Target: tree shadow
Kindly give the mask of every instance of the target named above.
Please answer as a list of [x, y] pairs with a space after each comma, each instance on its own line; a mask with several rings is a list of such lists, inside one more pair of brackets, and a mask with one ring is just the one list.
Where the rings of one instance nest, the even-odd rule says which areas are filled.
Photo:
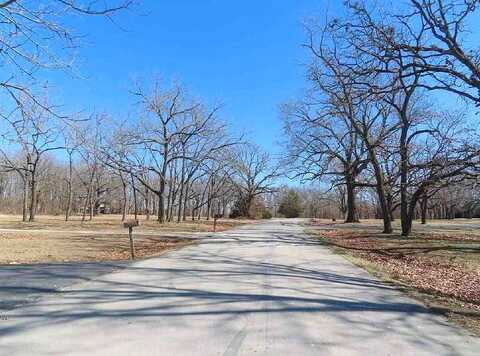
[[[266, 227], [259, 232], [255, 229], [212, 235], [202, 240], [200, 246], [189, 247], [163, 256], [158, 259], [149, 259], [133, 264], [112, 264], [92, 265], [89, 273], [81, 266], [74, 272], [69, 263], [50, 268], [38, 266], [31, 269], [31, 279], [48, 290], [49, 281], [74, 279], [79, 282], [37, 302], [8, 312], [8, 321], [0, 323], [0, 338], [16, 338], [21, 345], [24, 335], [39, 332], [55, 332], [56, 328], [84, 327], [87, 331], [95, 325], [111, 326], [112, 320], [153, 320], [161, 326], [173, 326], [183, 330], [193, 328], [204, 318], [214, 318], [224, 331], [233, 332], [238, 326], [238, 318], [251, 317], [258, 323], [268, 324], [272, 319], [286, 323], [298, 339], [310, 344], [336, 341], [322, 340], [322, 333], [312, 333], [310, 320], [326, 321], [349, 341], [359, 343], [395, 333], [395, 337], [420, 345], [442, 345], [446, 348], [450, 347], [445, 333], [432, 334], [421, 325], [446, 326], [445, 321], [420, 304], [406, 298], [395, 288], [379, 281], [360, 270], [354, 269], [343, 260], [314, 247], [321, 243], [294, 231], [284, 232]], [[10, 289], [23, 293], [22, 287], [15, 284]], [[288, 258], [293, 250], [298, 258]], [[462, 333], [446, 327], [444, 331]], [[11, 278], [18, 276], [12, 269]]]

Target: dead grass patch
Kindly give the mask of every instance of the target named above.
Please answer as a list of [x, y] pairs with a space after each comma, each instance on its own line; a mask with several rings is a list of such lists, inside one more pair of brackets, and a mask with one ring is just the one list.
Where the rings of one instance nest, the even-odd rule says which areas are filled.
[[[93, 221], [81, 222], [80, 216], [72, 217], [71, 221], [65, 222], [61, 216], [38, 216], [37, 222], [29, 223], [23, 223], [20, 216], [0, 215], [0, 264], [35, 263], [85, 261], [105, 261], [124, 260], [130, 258], [128, 232], [123, 228], [120, 216], [108, 215], [95, 217]], [[213, 231], [213, 220], [189, 221], [178, 223], [170, 223], [160, 224], [154, 220], [149, 221], [141, 220], [139, 227], [135, 229], [135, 237], [136, 257], [141, 258], [155, 256], [167, 250], [184, 246], [195, 242], [194, 233]], [[251, 221], [245, 220], [236, 220], [225, 219], [217, 221], [217, 231], [222, 231]]]

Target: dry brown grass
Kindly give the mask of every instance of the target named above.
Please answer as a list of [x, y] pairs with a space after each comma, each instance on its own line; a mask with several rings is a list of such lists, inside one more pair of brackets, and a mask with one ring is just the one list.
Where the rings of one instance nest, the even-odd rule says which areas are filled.
[[[81, 222], [81, 217], [72, 217], [71, 221], [65, 222], [61, 216], [39, 216], [34, 223], [23, 223], [20, 216], [6, 215], [0, 215], [0, 264], [23, 263], [122, 260], [129, 258], [129, 247], [127, 231], [123, 228], [120, 215], [104, 215], [95, 217], [92, 221]], [[160, 224], [154, 220], [147, 221], [140, 217], [140, 226], [135, 229], [135, 238], [136, 254], [139, 258], [157, 255], [166, 250], [183, 246], [194, 242], [193, 236], [195, 232], [207, 232], [213, 230], [213, 221], [187, 221], [179, 224], [175, 223]], [[248, 220], [236, 220], [225, 219], [217, 221], [217, 232], [249, 222]]]
[[[72, 216], [66, 223], [63, 216], [39, 215], [34, 222], [21, 222], [21, 216], [13, 215], [0, 215], [0, 229], [31, 230], [86, 231], [117, 232], [124, 231], [120, 215], [101, 215], [97, 216], [91, 221], [82, 222], [81, 216]], [[197, 220], [193, 221], [189, 218], [183, 223], [168, 222], [160, 225], [153, 216], [148, 222], [143, 216], [139, 216], [140, 225], [136, 230], [144, 232], [167, 232], [171, 231], [204, 232], [212, 231], [213, 225], [213, 220]], [[220, 230], [230, 228], [249, 221], [247, 220], [219, 219], [216, 227]], [[133, 219], [133, 216], [128, 216], [127, 219]]]
[[387, 235], [381, 233], [381, 220], [368, 220], [358, 224], [346, 224], [322, 220], [314, 221], [310, 228], [311, 232], [320, 238], [323, 243], [331, 247], [337, 252], [343, 254], [353, 262], [381, 278], [393, 282], [412, 295], [422, 300], [427, 304], [444, 313], [454, 320], [480, 335], [480, 219], [459, 219], [446, 221], [432, 221], [425, 225], [415, 223], [412, 236], [408, 238], [401, 237], [397, 221], [394, 233]]

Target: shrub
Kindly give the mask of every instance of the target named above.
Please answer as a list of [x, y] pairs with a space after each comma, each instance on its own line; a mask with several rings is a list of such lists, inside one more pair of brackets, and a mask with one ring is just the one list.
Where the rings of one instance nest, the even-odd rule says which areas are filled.
[[299, 194], [294, 190], [290, 190], [282, 197], [278, 211], [279, 213], [288, 218], [294, 218], [298, 217], [302, 214], [303, 210]]
[[270, 211], [265, 209], [264, 211], [263, 209], [262, 215], [262, 219], [271, 219], [272, 217], [272, 215]]

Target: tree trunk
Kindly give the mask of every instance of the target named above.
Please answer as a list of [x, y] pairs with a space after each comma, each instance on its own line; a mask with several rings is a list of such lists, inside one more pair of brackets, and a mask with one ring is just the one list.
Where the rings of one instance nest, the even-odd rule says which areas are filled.
[[420, 196], [421, 196], [425, 193], [421, 189], [416, 191], [411, 198], [405, 219], [405, 228], [403, 225], [404, 225], [402, 220], [402, 235], [402, 236], [407, 237], [409, 236], [412, 230], [413, 218], [415, 214], [415, 209]]
[[197, 220], [200, 221], [201, 219], [202, 209], [203, 211], [202, 207], [199, 207], [198, 209], [198, 213]]
[[151, 208], [152, 206], [151, 214], [156, 215], [158, 215], [158, 213], [157, 200], [153, 198], [151, 200]]
[[450, 219], [453, 220], [456, 218], [456, 204], [452, 204], [454, 205], [451, 205], [450, 212]]
[[88, 185], [87, 192], [87, 196], [84, 205], [82, 215], [82, 222], [84, 222], [86, 220], [87, 208], [89, 205], [91, 201], [91, 195], [94, 193], [92, 192], [93, 186], [93, 181], [95, 173], [95, 172], [93, 169], [92, 171]]
[[374, 169], [376, 180], [376, 187], [378, 199], [382, 214], [383, 222], [383, 233], [388, 234], [392, 233], [391, 216], [391, 209], [389, 209], [385, 193], [385, 187], [384, 178], [383, 174], [382, 169], [377, 159], [373, 148], [370, 148], [369, 153], [370, 158]]
[[386, 198], [388, 209], [389, 214], [390, 218], [390, 222], [392, 222], [394, 221], [393, 210], [393, 198], [391, 194], [392, 193], [387, 193], [386, 196]]
[[93, 220], [94, 212], [94, 206], [95, 202], [94, 195], [94, 190], [92, 186], [90, 197], [89, 204], [90, 204], [89, 215], [89, 221], [91, 221]]
[[[182, 160], [181, 167], [181, 173], [179, 186], [180, 188], [177, 211], [177, 223], [181, 223], [180, 222], [182, 218], [183, 210], [184, 198], [185, 178], [185, 160]], [[185, 156], [185, 151], [183, 153]]]
[[157, 195], [158, 199], [157, 216], [157, 221], [162, 224], [165, 222], [164, 209], [164, 201], [163, 192]]
[[146, 219], [147, 221], [150, 220], [150, 194], [149, 189], [145, 187], [145, 209]]
[[164, 197], [166, 181], [167, 172], [168, 166], [169, 150], [169, 146], [168, 131], [165, 123], [163, 126], [163, 140], [164, 138], [163, 147], [163, 161], [162, 170], [160, 178], [160, 183], [158, 199], [158, 213], [157, 218], [158, 222], [163, 223], [165, 222], [165, 216]]
[[36, 173], [37, 172], [33, 171], [29, 173], [31, 178], [30, 183], [30, 204], [29, 217], [29, 221], [32, 222], [35, 220], [37, 202], [36, 201]]
[[133, 174], [131, 174], [131, 179], [132, 189], [134, 204], [134, 219], [137, 220], [138, 218], [138, 213], [137, 196], [137, 192], [134, 179]]
[[400, 211], [402, 232], [402, 236], [409, 236], [411, 229], [411, 218], [408, 213], [408, 194], [407, 190], [408, 178], [408, 149], [406, 144], [408, 127], [405, 123], [403, 128], [402, 126], [402, 132], [400, 140]]
[[90, 198], [91, 190], [90, 192], [90, 187], [89, 187], [87, 192], [87, 196], [86, 196], [83, 208], [82, 215], [82, 221], [83, 223], [86, 219], [86, 217], [88, 205]]
[[65, 216], [65, 221], [68, 221], [71, 213], [72, 197], [72, 183], [70, 178], [69, 181], [67, 185], [67, 198]]
[[23, 177], [23, 185], [24, 183], [23, 192], [23, 199], [22, 216], [22, 220], [23, 222], [27, 222], [28, 216], [28, 199], [29, 185], [29, 181], [28, 174], [25, 174]]
[[355, 197], [356, 199], [355, 191], [354, 182], [352, 177], [347, 175], [346, 178], [346, 210], [345, 223], [350, 223], [359, 222], [357, 215]]
[[122, 185], [122, 221], [125, 221], [126, 219], [127, 200], [127, 185], [124, 178], [123, 177], [123, 176], [120, 172], [120, 178]]
[[176, 183], [176, 179], [174, 179], [173, 187], [172, 190], [171, 195], [171, 199], [169, 211], [168, 216], [168, 221], [171, 222], [174, 220], [174, 209], [176, 198], [177, 193], [177, 189], [175, 187]]
[[428, 203], [428, 199], [425, 195], [421, 200], [420, 204], [421, 206], [421, 224], [425, 225], [426, 223], [426, 219]]
[[178, 202], [177, 213], [177, 223], [180, 223], [182, 218], [183, 209], [184, 197], [184, 191], [183, 172], [182, 174], [182, 178], [180, 182], [180, 189]]
[[188, 183], [187, 184], [185, 188], [184, 196], [183, 211], [182, 221], [186, 221], [187, 211], [187, 206], [189, 190]]
[[249, 218], [256, 218], [256, 216], [253, 216], [252, 211], [252, 205], [254, 200], [254, 196], [253, 196], [249, 193], [247, 193], [247, 195], [245, 199], [245, 205], [243, 209], [245, 210], [245, 214], [241, 214], [248, 217]]
[[468, 219], [472, 219], [472, 208], [473, 207], [469, 206], [467, 208], [467, 213], [466, 218]]
[[227, 204], [225, 198], [223, 198], [222, 201], [222, 216], [225, 217], [226, 213], [226, 208]]
[[208, 220], [210, 219], [211, 211], [212, 199], [211, 192], [212, 184], [214, 184], [215, 183], [210, 181], [208, 184], [207, 195], [206, 215], [206, 220]]
[[168, 187], [167, 199], [166, 216], [166, 220], [170, 222], [171, 216], [172, 196], [173, 183], [172, 179], [171, 178]]
[[407, 214], [404, 222], [402, 222], [402, 236], [407, 237], [410, 235], [412, 229], [413, 217], [413, 210], [411, 214]]
[[206, 220], [209, 220], [210, 219], [211, 211], [211, 201], [208, 197], [207, 205], [206, 214]]
[[67, 184], [67, 198], [65, 216], [65, 221], [68, 221], [71, 213], [72, 197], [72, 189], [73, 169], [72, 154], [69, 150], [69, 172]]

